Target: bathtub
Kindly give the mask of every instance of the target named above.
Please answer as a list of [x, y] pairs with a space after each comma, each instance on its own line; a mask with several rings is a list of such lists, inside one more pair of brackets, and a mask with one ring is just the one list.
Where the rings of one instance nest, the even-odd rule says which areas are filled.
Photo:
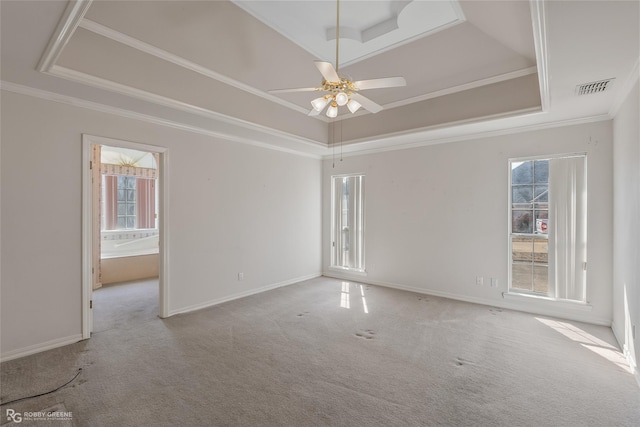
[[101, 232], [101, 250], [100, 275], [102, 284], [118, 283], [123, 282], [158, 277], [159, 267], [159, 237], [158, 230], [130, 230], [126, 231], [118, 230]]
[[125, 231], [115, 230], [113, 231], [103, 231], [101, 234], [101, 259], [105, 259], [123, 257], [145, 255], [158, 254], [159, 250], [159, 234], [158, 230], [145, 230]]

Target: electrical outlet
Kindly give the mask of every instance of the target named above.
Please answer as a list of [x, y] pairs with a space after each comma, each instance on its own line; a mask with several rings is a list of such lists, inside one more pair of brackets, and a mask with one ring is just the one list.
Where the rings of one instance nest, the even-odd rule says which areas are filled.
[[476, 279], [476, 285], [483, 285], [483, 277], [481, 276], [477, 276]]
[[239, 272], [238, 275], [238, 281], [243, 281], [244, 279], [244, 274], [243, 272]]
[[491, 278], [491, 287], [498, 287], [498, 279], [496, 278]]

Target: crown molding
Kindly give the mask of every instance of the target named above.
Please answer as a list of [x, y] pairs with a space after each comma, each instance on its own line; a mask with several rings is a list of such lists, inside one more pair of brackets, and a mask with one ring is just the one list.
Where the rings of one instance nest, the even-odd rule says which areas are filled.
[[213, 111], [208, 109], [152, 93], [108, 80], [97, 77], [60, 66], [54, 65], [48, 73], [54, 76], [106, 90], [122, 94], [155, 104], [194, 114], [262, 133], [277, 137], [277, 138], [304, 144], [309, 147], [317, 148], [321, 147], [326, 149], [327, 145], [321, 142], [277, 130], [261, 125]]
[[636, 61], [631, 71], [625, 80], [622, 87], [618, 89], [619, 92], [616, 97], [612, 103], [609, 113], [610, 117], [613, 118], [617, 115], [621, 107], [631, 92], [634, 86], [640, 79], [640, 56]]
[[[466, 17], [458, 0], [450, 0], [446, 2], [450, 7], [453, 14], [452, 19], [403, 39], [400, 39], [373, 50], [357, 55], [346, 55], [342, 53], [340, 64], [340, 68], [345, 68], [388, 51], [413, 42], [422, 38], [447, 29], [466, 21]], [[411, 3], [420, 3], [415, 0], [391, 0], [390, 11], [391, 17], [368, 28], [357, 28], [340, 25], [341, 39], [350, 39], [360, 43], [365, 43], [393, 32], [393, 28], [403, 21], [402, 15], [408, 13], [404, 8]], [[264, 13], [245, 4], [250, 2], [231, 0], [235, 5], [254, 18], [300, 47], [316, 58], [331, 62], [335, 59], [331, 43], [328, 48], [318, 46], [308, 42], [301, 42], [294, 31], [267, 17]], [[321, 39], [326, 43], [335, 40], [336, 28], [332, 23], [324, 28], [325, 36]], [[367, 35], [368, 31], [372, 34]]]
[[[220, 82], [265, 99], [308, 116], [309, 110], [226, 76], [179, 56], [149, 44], [86, 18], [77, 25], [84, 29], [135, 49]], [[385, 104], [382, 108], [387, 109], [399, 107], [426, 100], [459, 92], [528, 75], [537, 72], [537, 67], [531, 67], [467, 83], [450, 88], [433, 92], [396, 102]], [[355, 114], [345, 115], [339, 119], [348, 119], [371, 113], [367, 111], [361, 110]], [[326, 123], [330, 123], [330, 120], [321, 115], [313, 116], [313, 117]], [[461, 16], [464, 17], [460, 9]]]
[[181, 57], [110, 28], [91, 20], [85, 18], [78, 25], [84, 29], [153, 56], [220, 82], [244, 91], [306, 115], [309, 110], [260, 90], [214, 71], [208, 68]]
[[[434, 126], [410, 133], [398, 134], [391, 134], [372, 140], [351, 143], [343, 148], [342, 157], [350, 157], [416, 148], [428, 146], [501, 136], [556, 128], [612, 120], [608, 114], [594, 116], [521, 125], [483, 131], [472, 127], [483, 122], [464, 123], [460, 122], [450, 123], [445, 126]], [[454, 128], [458, 129], [454, 135], [439, 135], [437, 131], [446, 131]], [[498, 120], [502, 118], [506, 119], [511, 118], [503, 116], [485, 117], [482, 122], [494, 119]], [[536, 115], [541, 111], [532, 111], [522, 110], [520, 114], [532, 113]], [[325, 154], [322, 159], [330, 159], [332, 154]], [[365, 145], [375, 145], [371, 148], [366, 148]]]
[[[435, 98], [469, 90], [492, 84], [526, 76], [537, 72], [537, 67], [534, 66], [526, 68], [490, 77], [451, 87], [395, 102], [382, 105], [383, 109], [386, 110], [411, 104]], [[339, 115], [334, 121], [348, 120], [368, 114], [373, 114], [360, 108], [356, 113]]]
[[[555, 128], [611, 120], [608, 114], [588, 117], [533, 124], [528, 124], [501, 129], [482, 131], [471, 128], [464, 129], [462, 123], [454, 123], [443, 126], [426, 128], [419, 131], [391, 134], [375, 139], [353, 143], [343, 147], [348, 151], [343, 151], [343, 157], [349, 157], [408, 149], [434, 145], [500, 136]], [[200, 127], [107, 105], [31, 87], [5, 81], [0, 81], [0, 89], [6, 91], [91, 110], [198, 134], [229, 141], [316, 159], [330, 159], [332, 155], [330, 151], [331, 147], [324, 149], [325, 154], [316, 154], [279, 146], [254, 139], [226, 133], [214, 131]], [[453, 128], [458, 125], [458, 133], [454, 135], [438, 135], [437, 132]], [[368, 148], [366, 146], [386, 144], [387, 146]], [[467, 125], [479, 124], [475, 122]], [[305, 142], [295, 139], [296, 142]], [[314, 144], [314, 148], [319, 148]]]
[[41, 72], [47, 72], [53, 67], [59, 56], [66, 45], [83, 19], [93, 0], [79, 0], [75, 1], [69, 1], [52, 37], [51, 37], [45, 50], [37, 66], [37, 70]]
[[[226, 76], [174, 54], [86, 18], [79, 17], [74, 28], [79, 27], [142, 52], [153, 56], [220, 82], [285, 107], [308, 116], [309, 110]], [[390, 103], [383, 105], [383, 109], [390, 109], [475, 88], [532, 74], [539, 71], [539, 67], [533, 66], [527, 68], [467, 83], [453, 87], [428, 93], [400, 101]], [[371, 113], [361, 110], [358, 113], [340, 116], [338, 120], [346, 120]], [[56, 73], [51, 71], [62, 69], [52, 62], [46, 69], [39, 71]], [[318, 114], [315, 118], [329, 124], [332, 121]], [[62, 50], [63, 45], [58, 49]]]
[[535, 73], [538, 69], [534, 66], [487, 78], [478, 80], [425, 94], [400, 101], [387, 104], [383, 106], [386, 109], [394, 108], [430, 99], [448, 95], [480, 87], [513, 79], [526, 76]]
[[[0, 81], [0, 89], [6, 91], [81, 108], [82, 108], [126, 118], [168, 127], [180, 130], [208, 136], [224, 140], [287, 153], [305, 157], [320, 159], [321, 155], [311, 153], [300, 150], [296, 150], [267, 143], [255, 139], [243, 137], [226, 133], [214, 131], [197, 126], [187, 124], [137, 112], [121, 108], [115, 107], [70, 96], [18, 84], [6, 81]], [[307, 145], [308, 143], [302, 140], [293, 138], [290, 135], [287, 139]], [[317, 149], [317, 145], [313, 143], [313, 147]]]
[[536, 55], [536, 60], [540, 91], [542, 109], [543, 113], [549, 111], [551, 101], [550, 96], [549, 82], [548, 63], [547, 25], [545, 6], [545, 0], [531, 0], [530, 3], [534, 43]]

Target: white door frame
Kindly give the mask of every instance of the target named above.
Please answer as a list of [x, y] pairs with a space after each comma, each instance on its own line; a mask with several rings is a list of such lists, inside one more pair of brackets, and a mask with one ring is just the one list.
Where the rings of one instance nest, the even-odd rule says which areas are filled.
[[82, 335], [84, 340], [90, 338], [93, 329], [92, 300], [93, 284], [92, 273], [93, 265], [92, 246], [93, 240], [92, 209], [92, 197], [93, 193], [92, 176], [90, 165], [93, 145], [105, 145], [155, 153], [159, 153], [159, 278], [159, 317], [164, 318], [169, 316], [169, 284], [168, 265], [169, 215], [168, 202], [169, 198], [168, 173], [168, 148], [84, 134], [82, 138], [82, 274], [82, 295], [81, 299], [82, 327]]

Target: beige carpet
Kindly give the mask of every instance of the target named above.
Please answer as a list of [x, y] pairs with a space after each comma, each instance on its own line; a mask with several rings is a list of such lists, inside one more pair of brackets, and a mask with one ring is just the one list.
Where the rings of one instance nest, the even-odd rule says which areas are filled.
[[157, 278], [132, 282], [106, 285], [94, 292], [93, 296], [94, 306], [94, 325], [93, 334], [95, 335], [108, 330], [137, 328], [144, 323], [156, 320], [158, 315], [159, 287]]
[[[166, 320], [144, 315], [150, 300], [126, 321], [96, 324], [97, 332], [91, 340], [1, 364], [2, 402], [48, 390], [68, 381], [80, 366], [84, 370], [72, 385], [56, 393], [13, 405], [13, 410], [28, 411], [63, 404], [72, 414], [76, 426], [470, 426], [638, 426], [640, 418], [640, 389], [625, 365], [610, 329], [372, 286], [319, 278]], [[126, 298], [126, 286], [119, 298]]]

